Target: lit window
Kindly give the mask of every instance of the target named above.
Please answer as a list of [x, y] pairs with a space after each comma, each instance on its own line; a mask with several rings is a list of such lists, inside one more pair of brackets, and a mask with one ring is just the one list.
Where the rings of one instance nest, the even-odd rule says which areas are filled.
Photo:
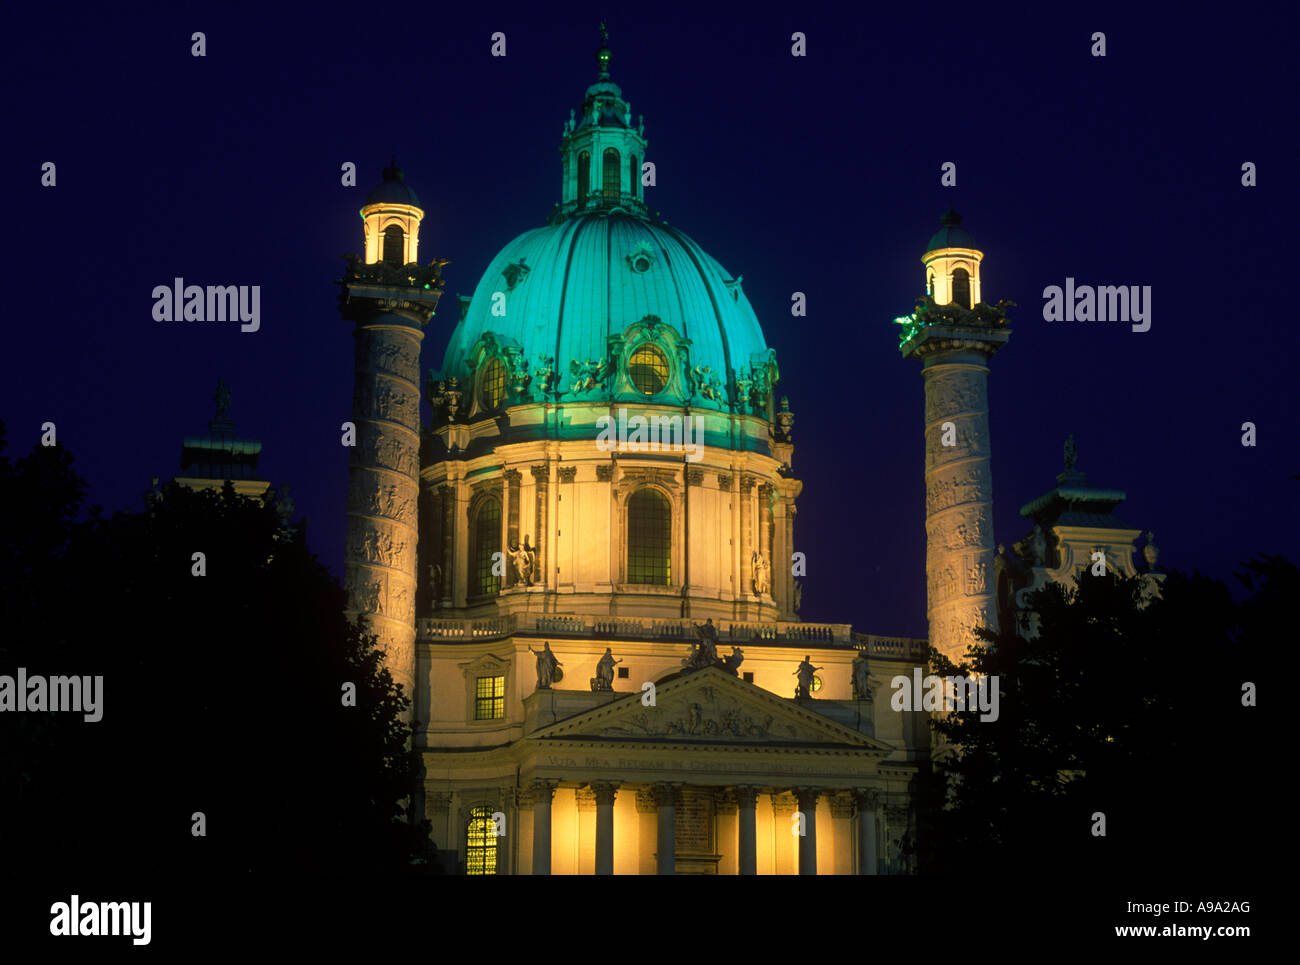
[[667, 498], [654, 489], [640, 489], [630, 496], [627, 509], [628, 527], [628, 581], [634, 584], [671, 586], [670, 540], [671, 508]]
[[618, 198], [620, 191], [619, 152], [612, 147], [606, 149], [603, 155], [602, 171], [603, 195], [608, 198]]
[[493, 410], [499, 407], [504, 397], [505, 375], [505, 369], [499, 359], [493, 357], [484, 368], [481, 383], [480, 398], [483, 406], [488, 409]]
[[636, 388], [644, 394], [650, 396], [655, 395], [662, 391], [667, 384], [669, 373], [668, 364], [663, 354], [656, 348], [647, 344], [636, 348], [629, 361], [629, 374]]
[[501, 506], [497, 497], [485, 497], [481, 503], [474, 518], [473, 527], [474, 546], [472, 558], [472, 588], [477, 596], [484, 596], [498, 593], [500, 589], [500, 576], [493, 574], [494, 554], [500, 551], [501, 527]]
[[466, 832], [466, 873], [470, 875], [496, 875], [497, 840], [495, 821], [493, 821], [491, 808], [479, 805], [471, 810]]
[[398, 265], [404, 264], [404, 231], [397, 225], [389, 225], [384, 232], [382, 260], [387, 264]]
[[968, 272], [962, 268], [958, 268], [953, 271], [953, 302], [967, 309], [971, 308], [970, 278]]
[[504, 702], [505, 676], [484, 676], [476, 678], [475, 707], [475, 720], [481, 720], [504, 719]]
[[578, 161], [578, 173], [577, 196], [578, 200], [584, 200], [588, 196], [590, 184], [590, 156], [589, 152], [584, 151], [579, 154]]

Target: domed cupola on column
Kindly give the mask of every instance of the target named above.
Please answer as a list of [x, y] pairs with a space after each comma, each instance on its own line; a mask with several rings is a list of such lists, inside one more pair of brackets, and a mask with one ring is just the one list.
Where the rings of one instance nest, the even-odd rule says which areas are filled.
[[955, 302], [963, 308], [971, 309], [981, 301], [980, 268], [983, 253], [975, 248], [974, 240], [970, 232], [961, 226], [962, 217], [950, 207], [941, 220], [940, 228], [930, 239], [922, 259], [926, 272], [926, 292], [939, 306]]
[[364, 226], [365, 262], [370, 265], [380, 261], [395, 265], [406, 265], [417, 261], [419, 226], [424, 214], [416, 194], [405, 182], [403, 171], [398, 167], [394, 156], [390, 165], [383, 170], [381, 183], [374, 188], [367, 197], [360, 211]]
[[552, 216], [557, 221], [581, 211], [618, 209], [639, 214], [646, 213], [641, 182], [641, 166], [644, 161], [647, 144], [640, 117], [634, 127], [630, 104], [623, 98], [621, 88], [610, 79], [611, 51], [606, 44], [597, 51], [598, 80], [587, 89], [580, 112], [571, 110], [560, 147], [562, 159], [562, 181], [561, 200]]

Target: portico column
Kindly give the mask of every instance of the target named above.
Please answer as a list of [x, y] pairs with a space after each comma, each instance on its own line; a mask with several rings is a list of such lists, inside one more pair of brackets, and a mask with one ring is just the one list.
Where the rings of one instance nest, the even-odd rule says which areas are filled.
[[613, 807], [618, 785], [611, 782], [592, 783], [596, 799], [596, 840], [595, 871], [596, 875], [613, 875]]
[[794, 791], [803, 820], [803, 833], [799, 838], [798, 871], [799, 875], [817, 875], [816, 825], [815, 818], [818, 795], [818, 790], [814, 788], [800, 787]]
[[672, 783], [655, 783], [654, 788], [655, 801], [657, 808], [658, 825], [657, 846], [657, 875], [675, 875], [675, 795], [677, 785]]
[[551, 875], [551, 821], [552, 801], [558, 781], [550, 780], [537, 780], [530, 787], [533, 803], [533, 848], [532, 875]]
[[751, 786], [737, 786], [735, 790], [739, 816], [738, 841], [739, 875], [756, 875], [756, 803], [758, 788]]
[[857, 790], [854, 795], [858, 813], [858, 875], [877, 875], [876, 810], [880, 794], [874, 790]]

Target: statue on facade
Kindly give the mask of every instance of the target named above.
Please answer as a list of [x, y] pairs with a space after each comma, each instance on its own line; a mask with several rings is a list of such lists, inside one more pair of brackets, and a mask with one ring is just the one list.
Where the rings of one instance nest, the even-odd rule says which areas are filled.
[[1146, 542], [1142, 549], [1143, 557], [1147, 565], [1148, 569], [1153, 571], [1157, 569], [1159, 550], [1155, 542], [1153, 532], [1148, 531], [1145, 535], [1146, 537]]
[[1077, 462], [1077, 448], [1073, 434], [1069, 434], [1064, 445], [1064, 464], [1067, 471], [1073, 470]]
[[613, 690], [613, 683], [615, 672], [615, 664], [623, 662], [612, 657], [612, 649], [607, 647], [605, 653], [598, 662], [596, 676], [591, 679], [591, 688], [593, 692], [608, 692]]
[[864, 651], [859, 651], [852, 664], [852, 686], [855, 700], [872, 700], [869, 678], [869, 664]]
[[1031, 542], [1031, 549], [1033, 565], [1040, 566], [1045, 565], [1047, 553], [1047, 547], [1045, 535], [1040, 524], [1035, 524]]
[[776, 421], [776, 427], [775, 434], [778, 440], [788, 442], [792, 440], [791, 431], [795, 416], [790, 409], [788, 397], [783, 396], [779, 404], [780, 408], [775, 417]]
[[744, 659], [743, 651], [733, 645], [731, 654], [723, 658], [721, 668], [729, 672], [734, 675], [738, 675], [738, 668]]
[[812, 689], [814, 685], [814, 676], [816, 671], [824, 668], [812, 666], [810, 659], [810, 655], [806, 655], [794, 673], [798, 678], [795, 697], [805, 699], [810, 698]]
[[563, 679], [562, 665], [555, 656], [549, 646], [549, 642], [544, 642], [542, 651], [536, 651], [529, 645], [529, 651], [536, 655], [537, 689], [550, 689], [554, 683], [557, 683]]
[[716, 650], [718, 640], [716, 627], [712, 624], [712, 619], [708, 618], [704, 625], [694, 625], [698, 640], [691, 655], [682, 661], [684, 667], [689, 670], [694, 670], [709, 666], [715, 666], [721, 663]]
[[754, 592], [758, 595], [762, 595], [768, 592], [770, 588], [770, 567], [764, 554], [756, 550], [752, 553], [753, 576], [752, 580]]
[[442, 578], [443, 574], [441, 566], [435, 562], [430, 565], [428, 569], [432, 599], [435, 605], [441, 598]]
[[529, 545], [529, 537], [525, 535], [522, 547], [517, 543], [511, 544], [510, 553], [516, 572], [518, 580], [528, 586], [533, 586], [536, 563], [536, 553]]
[[216, 404], [216, 408], [215, 421], [222, 421], [227, 419], [230, 404], [231, 392], [227, 383], [219, 379], [213, 398]]

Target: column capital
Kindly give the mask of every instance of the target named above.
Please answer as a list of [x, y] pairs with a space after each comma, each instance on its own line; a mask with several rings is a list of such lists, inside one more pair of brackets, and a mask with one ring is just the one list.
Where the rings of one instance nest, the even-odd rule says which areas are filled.
[[539, 483], [544, 484], [549, 481], [549, 465], [544, 464], [530, 466], [530, 471], [535, 481]]
[[880, 792], [875, 789], [870, 789], [858, 788], [853, 790], [853, 798], [855, 803], [859, 809], [869, 810], [874, 812], [879, 806], [881, 798]]
[[818, 798], [824, 789], [819, 787], [801, 786], [792, 789], [800, 810], [804, 812], [815, 811]]
[[651, 786], [655, 804], [659, 807], [675, 806], [677, 792], [684, 782], [658, 782]]
[[538, 779], [531, 782], [527, 787], [528, 794], [533, 803], [544, 803], [549, 804], [553, 798], [556, 789], [559, 784], [558, 780]]
[[736, 800], [738, 807], [749, 809], [755, 808], [758, 795], [761, 789], [757, 786], [751, 785], [736, 785], [730, 789]]
[[508, 468], [503, 471], [503, 476], [510, 484], [518, 484], [521, 479], [521, 474], [519, 470], [515, 468]]
[[605, 805], [613, 805], [620, 786], [619, 782], [594, 782], [589, 785], [595, 797], [595, 801], [598, 806]]
[[655, 813], [657, 809], [654, 793], [652, 787], [638, 787], [635, 792], [637, 812], [645, 814]]
[[595, 810], [598, 802], [596, 793], [593, 786], [578, 787], [575, 791], [575, 798], [578, 812], [590, 812]]

